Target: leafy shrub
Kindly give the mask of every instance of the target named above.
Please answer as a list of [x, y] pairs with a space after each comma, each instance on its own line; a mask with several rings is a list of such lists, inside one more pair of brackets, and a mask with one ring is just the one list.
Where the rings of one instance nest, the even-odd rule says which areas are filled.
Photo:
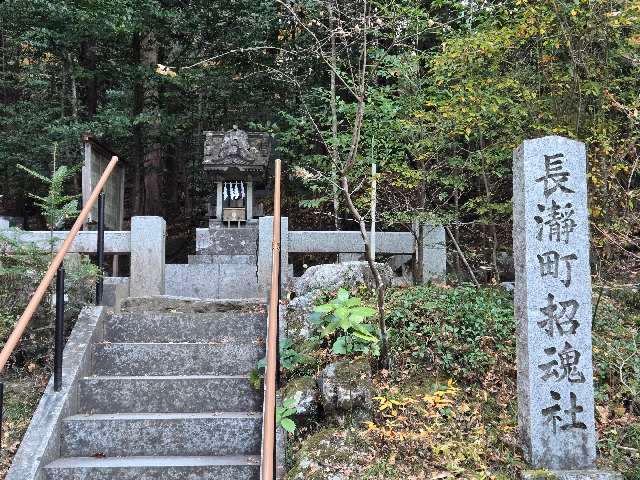
[[316, 333], [330, 345], [332, 353], [340, 355], [349, 355], [357, 353], [368, 355], [378, 356], [380, 352], [379, 343], [379, 338], [377, 334], [377, 327], [364, 322], [368, 318], [373, 317], [376, 313], [375, 309], [363, 306], [360, 297], [351, 297], [348, 291], [341, 288], [334, 299], [328, 303], [316, 306], [310, 318], [311, 322], [316, 326]]
[[[51, 233], [49, 253], [45, 252], [33, 245], [16, 241], [11, 235], [0, 234], [0, 340], [4, 340], [8, 337], [46, 271], [53, 257], [55, 240], [53, 229], [62, 227], [67, 219], [77, 216], [77, 196], [65, 194], [65, 183], [72, 178], [78, 168], [63, 166], [55, 167], [55, 147], [53, 175], [49, 178], [25, 167], [18, 166], [47, 186], [47, 190], [44, 196], [30, 194], [46, 220]], [[24, 337], [11, 359], [18, 364], [26, 362], [36, 362], [49, 354], [53, 345], [53, 330], [54, 318], [53, 297], [55, 286], [49, 288]], [[95, 281], [98, 277], [98, 269], [88, 261], [86, 256], [67, 257], [65, 259], [65, 296], [67, 300], [65, 311], [67, 319], [75, 318], [82, 306], [93, 299]], [[69, 331], [72, 327], [74, 322], [67, 322], [66, 326]]]
[[[30, 244], [20, 243], [5, 235], [0, 234], [0, 342], [4, 342], [9, 336], [17, 320], [24, 310], [34, 291], [44, 275], [51, 259], [50, 254], [44, 253], [38, 248]], [[47, 292], [31, 322], [30, 328], [26, 331], [11, 360], [19, 365], [28, 362], [37, 362], [49, 355], [53, 347], [54, 307], [52, 302], [55, 291], [55, 282]], [[93, 300], [98, 272], [97, 268], [89, 262], [88, 257], [79, 257], [77, 261], [68, 261], [65, 265], [66, 327], [69, 331], [73, 326], [73, 322], [82, 307]]]
[[[284, 371], [291, 371], [306, 363], [307, 359], [305, 356], [297, 352], [293, 347], [293, 342], [289, 339], [284, 339], [279, 341], [279, 355], [280, 369]], [[260, 390], [266, 367], [266, 356], [257, 362], [256, 367], [250, 372], [249, 379], [254, 389]]]
[[[630, 408], [640, 412], [640, 314], [634, 312], [635, 305], [626, 302], [626, 298], [617, 293], [611, 297], [602, 298], [595, 316], [593, 324], [594, 370], [596, 381], [596, 394], [601, 401], [611, 402], [629, 403]], [[619, 299], [625, 299], [622, 303]]]
[[502, 289], [494, 288], [478, 288], [464, 284], [454, 289], [432, 286], [421, 286], [389, 292], [387, 308], [391, 347], [396, 361], [422, 368], [427, 364], [437, 373], [472, 379], [484, 376], [500, 358], [515, 366], [515, 325], [511, 295]]
[[277, 406], [276, 409], [276, 419], [275, 417], [276, 426], [282, 427], [285, 430], [290, 433], [294, 432], [296, 428], [296, 424], [292, 417], [297, 413], [297, 402], [295, 398], [285, 398], [282, 403], [282, 406]]

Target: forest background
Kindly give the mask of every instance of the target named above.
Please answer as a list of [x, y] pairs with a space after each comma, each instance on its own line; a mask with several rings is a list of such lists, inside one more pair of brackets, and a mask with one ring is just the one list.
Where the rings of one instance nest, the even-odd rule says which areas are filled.
[[[126, 166], [125, 215], [162, 215], [168, 225], [167, 262], [183, 262], [194, 245], [194, 227], [207, 224], [207, 201], [214, 187], [202, 170], [203, 130], [228, 130], [235, 124], [246, 130], [272, 132], [285, 167], [284, 208], [291, 229], [354, 229], [370, 223], [371, 163], [376, 163], [378, 228], [408, 230], [418, 221], [446, 226], [449, 284], [390, 291], [386, 302], [393, 370], [375, 374], [377, 401], [425, 398], [425, 367], [458, 382], [455, 415], [416, 411], [406, 402], [398, 415], [411, 420], [389, 429], [385, 411], [377, 412], [374, 427], [364, 437], [358, 429], [346, 432], [321, 425], [297, 433], [298, 453], [319, 451], [314, 439], [325, 438], [328, 445], [344, 443], [350, 459], [355, 437], [358, 452], [376, 452], [354, 471], [362, 478], [408, 478], [409, 473], [431, 468], [434, 478], [513, 478], [523, 465], [516, 437], [513, 302], [505, 290], [459, 285], [468, 280], [492, 284], [512, 279], [511, 238], [512, 150], [526, 138], [561, 134], [587, 144], [595, 310], [594, 335], [600, 459], [633, 480], [640, 478], [640, 395], [639, 277], [640, 258], [640, 0], [424, 0], [5, 0], [0, 6], [0, 215], [15, 216], [24, 229], [45, 229], [48, 223], [30, 194], [46, 195], [46, 185], [17, 165], [51, 177], [55, 166], [77, 167], [82, 158], [81, 136], [89, 131], [116, 152]], [[44, 311], [36, 328], [21, 345], [10, 373], [3, 444], [11, 446], [0, 454], [0, 476], [7, 469], [51, 370], [50, 316]], [[30, 250], [13, 257], [0, 248], [0, 338], [6, 338], [48, 260]], [[80, 305], [93, 291], [94, 272], [81, 272], [70, 296]], [[317, 363], [300, 365], [298, 374], [321, 368], [336, 356], [323, 349], [310, 353]], [[67, 190], [59, 195], [80, 193], [80, 176], [71, 169]], [[352, 469], [353, 465], [329, 465], [326, 471]], [[427, 439], [413, 435], [424, 428], [432, 428]], [[34, 262], [13, 266], [16, 257]], [[353, 205], [346, 201], [344, 185], [348, 186]]]
[[[240, 128], [273, 132], [286, 167], [286, 211], [294, 228], [356, 228], [335, 184], [336, 157], [350, 156], [355, 123], [362, 112], [358, 143], [350, 170], [355, 202], [364, 212], [370, 196], [370, 162], [378, 165], [378, 208], [383, 229], [404, 229], [417, 219], [446, 224], [474, 269], [491, 281], [501, 280], [501, 254], [511, 251], [511, 152], [523, 139], [554, 134], [580, 139], [588, 145], [590, 206], [596, 273], [627, 280], [637, 269], [640, 257], [639, 234], [640, 170], [638, 149], [640, 97], [640, 1], [476, 1], [238, 0], [223, 2], [165, 0], [107, 0], [83, 1], [9, 0], [0, 8], [0, 103], [1, 213], [19, 216], [27, 228], [42, 224], [28, 195], [42, 187], [16, 167], [19, 162], [43, 174], [51, 174], [53, 145], [57, 147], [58, 164], [77, 165], [81, 158], [81, 134], [89, 131], [110, 145], [127, 164], [127, 214], [164, 215], [172, 237], [190, 239], [194, 226], [206, 220], [206, 201], [212, 186], [201, 170], [202, 130]], [[451, 267], [465, 273], [457, 255]], [[355, 78], [366, 64], [366, 79]], [[318, 215], [299, 215], [302, 209]]]

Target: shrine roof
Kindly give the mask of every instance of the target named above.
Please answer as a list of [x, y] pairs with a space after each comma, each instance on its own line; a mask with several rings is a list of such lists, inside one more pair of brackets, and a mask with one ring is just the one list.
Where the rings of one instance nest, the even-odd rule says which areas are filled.
[[225, 172], [231, 169], [236, 169], [242, 172], [256, 172], [265, 173], [269, 163], [273, 146], [273, 138], [269, 133], [246, 132], [235, 126], [232, 130], [221, 132], [205, 131], [204, 152], [204, 158], [203, 165], [205, 170]]

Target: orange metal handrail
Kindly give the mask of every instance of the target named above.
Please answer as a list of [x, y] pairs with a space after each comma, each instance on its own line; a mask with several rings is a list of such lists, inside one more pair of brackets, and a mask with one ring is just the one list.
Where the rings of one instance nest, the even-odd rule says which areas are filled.
[[266, 367], [264, 380], [265, 386], [265, 398], [263, 416], [263, 432], [261, 474], [261, 480], [273, 480], [275, 472], [275, 437], [276, 427], [275, 423], [276, 405], [276, 386], [278, 355], [278, 331], [280, 267], [281, 207], [281, 160], [276, 158], [275, 168], [274, 204], [273, 223], [272, 258], [271, 286], [269, 304], [266, 361]]
[[0, 373], [3, 372], [9, 358], [18, 344], [24, 332], [41, 301], [71, 245], [84, 223], [116, 165], [119, 157], [113, 156], [92, 192], [90, 197], [82, 209], [74, 224], [56, 255], [52, 261], [44, 276], [24, 311], [15, 326], [5, 345], [0, 353]]

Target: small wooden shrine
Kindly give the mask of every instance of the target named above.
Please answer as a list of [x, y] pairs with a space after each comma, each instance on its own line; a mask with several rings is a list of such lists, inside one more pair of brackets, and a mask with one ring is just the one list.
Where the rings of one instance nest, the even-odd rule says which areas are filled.
[[232, 129], [226, 132], [205, 131], [204, 158], [203, 164], [205, 171], [212, 172], [216, 183], [216, 193], [214, 205], [211, 213], [215, 212], [215, 221], [232, 225], [252, 222], [254, 218], [262, 214], [255, 204], [256, 198], [256, 189], [264, 192], [270, 165], [273, 142], [272, 136], [267, 133], [248, 133], [234, 125]]

